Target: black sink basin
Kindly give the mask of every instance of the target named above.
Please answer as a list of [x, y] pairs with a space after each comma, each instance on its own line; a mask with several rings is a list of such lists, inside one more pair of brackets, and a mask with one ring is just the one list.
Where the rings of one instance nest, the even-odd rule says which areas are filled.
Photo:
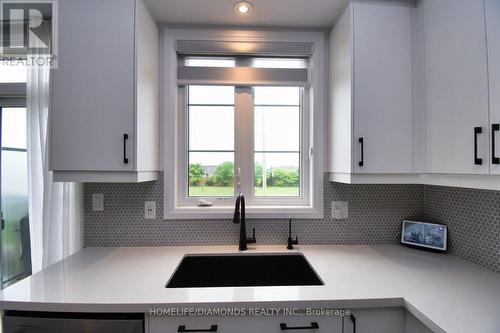
[[235, 255], [186, 255], [165, 287], [170, 288], [213, 287], [273, 286], [291, 286], [324, 285], [302, 254], [237, 254]]

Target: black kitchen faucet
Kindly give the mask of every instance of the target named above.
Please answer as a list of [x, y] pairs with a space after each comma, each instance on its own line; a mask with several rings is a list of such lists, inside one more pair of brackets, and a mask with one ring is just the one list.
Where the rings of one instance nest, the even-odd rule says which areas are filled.
[[248, 238], [247, 238], [246, 234], [245, 211], [245, 199], [243, 193], [239, 193], [236, 198], [235, 210], [234, 214], [233, 223], [237, 224], [240, 223], [239, 251], [247, 250], [247, 244], [256, 243], [255, 232], [255, 228], [253, 228], [253, 236]]

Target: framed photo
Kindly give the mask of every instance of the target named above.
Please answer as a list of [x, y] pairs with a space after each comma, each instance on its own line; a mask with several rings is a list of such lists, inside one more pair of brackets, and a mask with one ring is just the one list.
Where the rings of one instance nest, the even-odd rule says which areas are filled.
[[427, 223], [415, 221], [404, 220], [402, 223], [401, 239], [401, 243], [413, 247], [427, 249], [435, 251], [444, 252], [447, 250], [447, 226], [441, 224]]

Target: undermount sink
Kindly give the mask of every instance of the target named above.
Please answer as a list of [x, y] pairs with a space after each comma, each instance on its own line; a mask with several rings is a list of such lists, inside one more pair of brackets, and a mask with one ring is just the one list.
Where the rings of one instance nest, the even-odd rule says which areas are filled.
[[291, 286], [324, 285], [309, 263], [302, 254], [231, 254], [209, 255], [203, 254], [201, 255], [186, 255], [181, 262], [167, 284], [166, 288], [220, 287], [270, 286]]

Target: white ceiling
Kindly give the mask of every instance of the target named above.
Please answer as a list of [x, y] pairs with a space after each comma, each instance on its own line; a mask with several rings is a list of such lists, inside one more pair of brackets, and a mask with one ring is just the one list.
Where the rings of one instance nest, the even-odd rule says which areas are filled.
[[157, 22], [184, 25], [214, 25], [284, 27], [319, 28], [331, 27], [347, 4], [348, 0], [249, 0], [255, 6], [248, 16], [239, 16], [233, 12], [233, 5], [238, 0], [145, 0]]

